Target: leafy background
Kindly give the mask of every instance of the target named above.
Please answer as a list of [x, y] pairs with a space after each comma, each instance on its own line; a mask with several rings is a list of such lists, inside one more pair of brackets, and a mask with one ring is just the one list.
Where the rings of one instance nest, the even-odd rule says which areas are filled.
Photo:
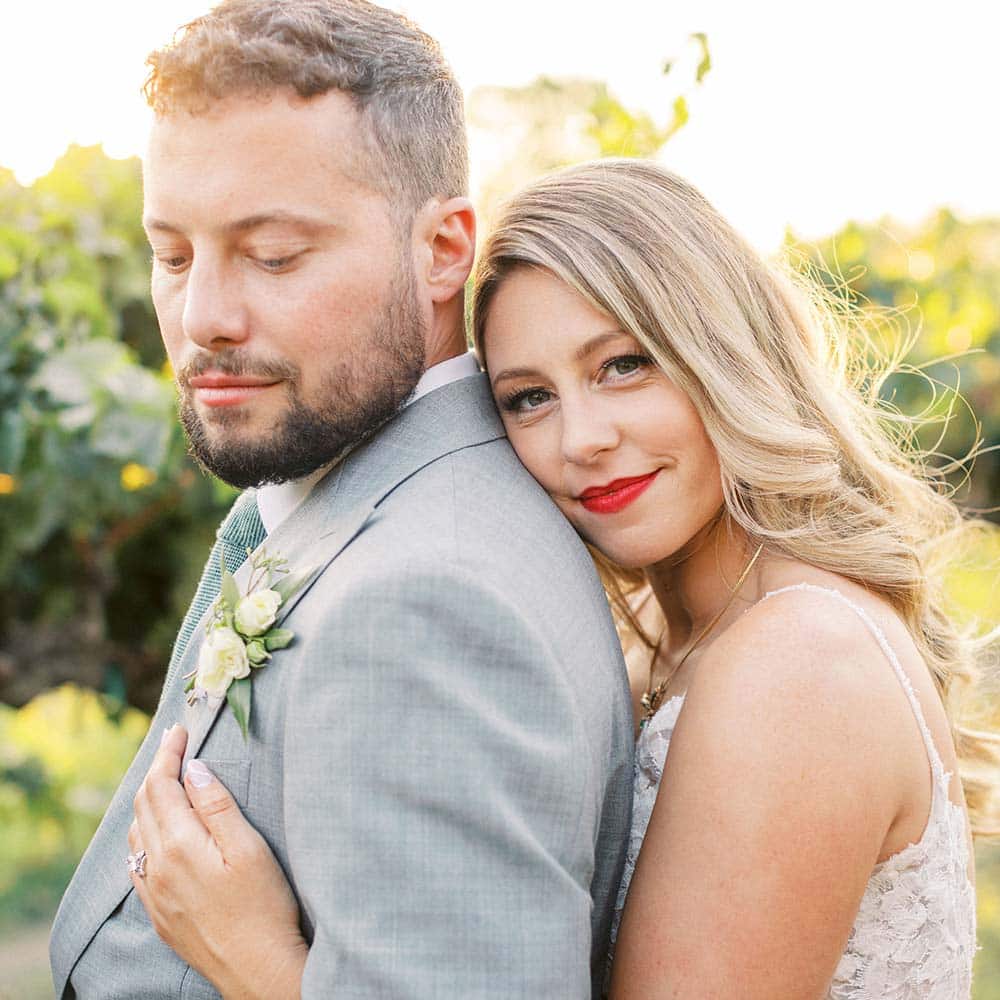
[[[148, 294], [148, 250], [140, 227], [141, 191], [138, 161], [109, 159], [98, 147], [71, 147], [47, 175], [26, 188], [0, 168], [0, 831], [0, 982], [0, 996], [50, 997], [44, 945], [45, 930], [64, 887], [149, 723], [173, 638], [232, 490], [200, 473], [188, 458], [174, 412], [173, 392]], [[849, 225], [815, 244], [787, 235], [789, 256], [831, 292], [870, 312], [883, 337], [912, 340], [905, 370], [882, 388], [904, 412], [925, 412], [941, 418], [925, 444], [951, 456], [965, 455], [980, 435], [988, 445], [1000, 441], [1000, 219], [961, 220], [944, 207], [919, 226], [905, 228], [888, 219]], [[687, 119], [686, 89], [697, 87], [712, 65], [704, 37], [692, 38], [701, 55], [693, 78], [683, 83], [665, 125], [625, 108], [600, 81], [542, 79], [522, 88], [486, 88], [471, 95], [470, 122], [514, 136], [513, 152], [481, 186], [482, 213], [487, 222], [499, 196], [543, 171], [595, 155], [657, 155]], [[975, 1000], [1000, 1000], [1000, 853], [987, 845], [979, 847], [979, 951]], [[1000, 531], [953, 568], [951, 582], [957, 612], [988, 624], [1000, 621]], [[988, 509], [1000, 503], [1000, 455], [987, 451], [960, 482], [958, 497], [970, 508]], [[953, 394], [959, 385], [967, 407]]]

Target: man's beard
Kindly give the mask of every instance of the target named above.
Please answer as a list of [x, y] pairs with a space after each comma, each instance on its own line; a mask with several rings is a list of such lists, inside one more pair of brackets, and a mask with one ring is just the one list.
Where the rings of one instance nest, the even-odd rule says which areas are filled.
[[[300, 370], [286, 362], [258, 361], [236, 349], [200, 355], [177, 376], [181, 391], [180, 418], [188, 437], [191, 453], [206, 470], [239, 489], [301, 478], [342, 456], [393, 417], [412, 392], [425, 368], [425, 326], [421, 319], [412, 269], [402, 262], [390, 286], [389, 299], [365, 340], [353, 342], [354, 352], [327, 371], [320, 386], [319, 403], [310, 406], [300, 398]], [[234, 376], [251, 375], [283, 379], [289, 405], [271, 431], [260, 440], [248, 440], [237, 432], [226, 441], [218, 434], [210, 434], [195, 408], [188, 379], [209, 369]], [[230, 411], [224, 408], [212, 420], [216, 431], [239, 427], [245, 418], [238, 408]]]

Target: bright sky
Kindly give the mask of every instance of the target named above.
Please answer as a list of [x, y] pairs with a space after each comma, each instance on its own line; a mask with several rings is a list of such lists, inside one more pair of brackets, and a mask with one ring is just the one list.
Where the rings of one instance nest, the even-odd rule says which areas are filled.
[[[507, 0], [502, 4], [449, 0], [390, 0], [440, 40], [467, 94], [482, 84], [525, 84], [541, 74], [583, 76], [604, 80], [629, 107], [645, 109], [665, 123], [674, 91], [659, 73], [664, 60], [683, 51], [690, 32], [708, 33], [714, 68], [691, 102], [691, 123], [665, 148], [664, 162], [696, 183], [741, 230], [764, 250], [776, 247], [787, 224], [805, 236], [821, 236], [852, 218], [868, 221], [889, 214], [914, 222], [942, 204], [964, 215], [1000, 215], [998, 100], [995, 45], [1000, 33], [1000, 5], [974, 0], [950, 0], [945, 4], [908, 0], [845, 0], [819, 5], [793, 0]], [[141, 152], [148, 118], [139, 92], [145, 54], [168, 38], [174, 27], [209, 8], [209, 0], [86, 0], [35, 0], [6, 7], [0, 37], [0, 165], [12, 167], [24, 183], [45, 172], [69, 142], [101, 143], [112, 156]], [[489, 142], [473, 145], [474, 176], [489, 173]]]

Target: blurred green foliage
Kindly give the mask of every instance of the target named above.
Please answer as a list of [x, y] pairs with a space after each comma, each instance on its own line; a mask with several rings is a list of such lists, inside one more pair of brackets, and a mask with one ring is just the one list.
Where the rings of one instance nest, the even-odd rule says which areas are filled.
[[601, 157], [653, 157], [689, 120], [689, 96], [702, 85], [712, 66], [707, 36], [698, 32], [688, 38], [688, 49], [663, 64], [662, 73], [668, 77], [673, 96], [668, 120], [660, 124], [648, 113], [627, 108], [603, 82], [587, 79], [557, 79], [543, 76], [522, 87], [479, 87], [471, 94], [468, 109], [469, 128], [490, 143], [493, 170], [478, 182], [478, 209], [481, 231], [487, 232], [494, 211], [503, 198], [538, 176], [583, 160]]
[[1000, 1000], [1000, 844], [984, 844], [977, 849], [978, 939], [980, 947], [976, 960], [973, 989], [973, 1000]]
[[19, 711], [0, 704], [0, 827], [3, 831], [3, 848], [0, 852], [0, 938], [15, 925], [35, 920], [50, 919], [60, 896], [148, 726], [148, 716], [131, 708], [114, 721], [108, 715], [106, 703], [94, 692], [66, 684], [39, 696]]
[[48, 175], [24, 188], [7, 172], [0, 173], [0, 701], [21, 705], [40, 691], [66, 680], [76, 680], [148, 709], [155, 704], [163, 665], [213, 531], [232, 492], [198, 473], [188, 458], [174, 411], [174, 395], [148, 293], [147, 245], [141, 227], [141, 181], [138, 160], [109, 160], [98, 147], [72, 147]]
[[[887, 354], [893, 354], [900, 342], [911, 343], [900, 372], [888, 380], [881, 393], [904, 413], [930, 418], [918, 439], [923, 448], [957, 460], [966, 457], [981, 438], [986, 448], [1000, 446], [1000, 219], [961, 220], [943, 208], [919, 226], [905, 227], [888, 218], [869, 225], [851, 223], [833, 236], [812, 246], [789, 236], [788, 249], [837, 300], [867, 316], [869, 327]], [[987, 511], [1000, 505], [1000, 450], [983, 450], [968, 481], [961, 471], [950, 478], [964, 507]]]

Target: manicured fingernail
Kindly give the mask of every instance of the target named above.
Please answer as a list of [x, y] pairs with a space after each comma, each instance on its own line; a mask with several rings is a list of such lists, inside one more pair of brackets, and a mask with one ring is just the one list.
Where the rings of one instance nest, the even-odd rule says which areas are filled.
[[207, 786], [214, 780], [214, 776], [210, 770], [198, 759], [193, 759], [188, 762], [186, 774], [193, 786], [197, 788], [202, 788]]
[[164, 730], [161, 736], [161, 747], [165, 744], [171, 733], [174, 727], [173, 725]]

